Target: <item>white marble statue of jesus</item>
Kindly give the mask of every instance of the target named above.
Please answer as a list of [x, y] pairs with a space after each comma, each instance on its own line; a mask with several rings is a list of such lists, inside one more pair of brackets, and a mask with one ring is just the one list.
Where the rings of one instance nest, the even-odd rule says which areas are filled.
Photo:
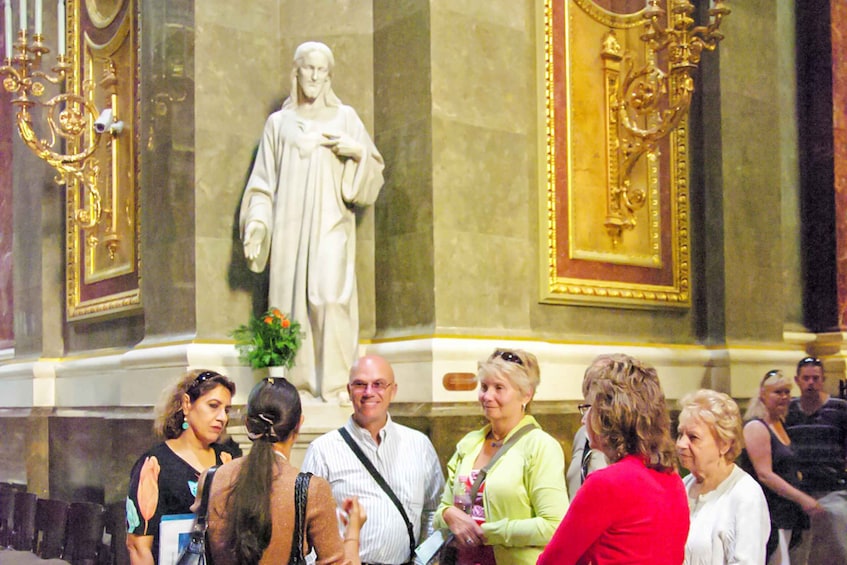
[[241, 204], [240, 226], [245, 256], [252, 271], [262, 272], [270, 259], [269, 306], [278, 308], [302, 323], [305, 335], [289, 379], [295, 386], [327, 401], [343, 398], [350, 368], [357, 355], [358, 341], [358, 311], [355, 267], [356, 239], [355, 208], [374, 203], [383, 184], [383, 160], [354, 109], [341, 103], [330, 86], [334, 57], [328, 46], [318, 42], [305, 42], [295, 50], [291, 92], [280, 110], [271, 114], [266, 122], [256, 158]]

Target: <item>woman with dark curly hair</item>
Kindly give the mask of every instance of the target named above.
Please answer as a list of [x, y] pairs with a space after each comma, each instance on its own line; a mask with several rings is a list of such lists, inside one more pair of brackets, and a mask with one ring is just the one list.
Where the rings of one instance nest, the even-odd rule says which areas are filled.
[[132, 469], [126, 507], [128, 532], [127, 544], [132, 565], [159, 563], [159, 525], [163, 516], [190, 513], [195, 497], [199, 475], [208, 468], [232, 459], [215, 444], [226, 426], [235, 384], [225, 376], [213, 371], [195, 370], [186, 373], [172, 386], [164, 392], [156, 413], [155, 432], [166, 441], [153, 447], [138, 460]]
[[610, 466], [590, 473], [572, 501], [569, 509], [549, 544], [538, 560], [539, 565], [582, 564], [604, 565], [618, 563], [660, 565], [678, 565], [682, 563], [689, 524], [687, 496], [681, 479], [675, 470], [675, 447], [670, 435], [670, 423], [662, 390], [655, 369], [629, 356], [616, 354], [599, 356], [594, 361], [584, 377], [591, 380], [584, 404], [580, 406], [591, 448], [601, 450], [611, 462]]
[[245, 425], [252, 447], [248, 455], [223, 466], [214, 475], [209, 495], [208, 526], [209, 546], [216, 565], [241, 565], [287, 563], [299, 552], [308, 553], [311, 545], [315, 550], [318, 564], [343, 563], [359, 564], [359, 531], [367, 516], [355, 498], [345, 500], [342, 506], [348, 517], [344, 540], [339, 533], [336, 506], [329, 483], [323, 478], [309, 474], [303, 528], [306, 533], [303, 547], [295, 547], [295, 486], [299, 471], [289, 463], [289, 456], [303, 420], [299, 392], [284, 378], [266, 378], [255, 385], [248, 398]]

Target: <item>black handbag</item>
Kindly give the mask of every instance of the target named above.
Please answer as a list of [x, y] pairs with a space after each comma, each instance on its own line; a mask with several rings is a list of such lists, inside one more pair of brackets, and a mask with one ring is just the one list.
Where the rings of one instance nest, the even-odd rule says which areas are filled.
[[206, 538], [208, 505], [209, 495], [213, 478], [218, 466], [213, 466], [207, 471], [202, 490], [201, 504], [198, 508], [194, 526], [190, 537], [190, 541], [188, 545], [182, 552], [176, 562], [176, 565], [213, 565], [213, 561], [210, 554], [206, 553]]
[[305, 565], [306, 561], [303, 550], [305, 535], [306, 518], [305, 520], [309, 484], [313, 473], [298, 473], [295, 483], [294, 495], [295, 503], [295, 520], [291, 551], [289, 559], [289, 565]]

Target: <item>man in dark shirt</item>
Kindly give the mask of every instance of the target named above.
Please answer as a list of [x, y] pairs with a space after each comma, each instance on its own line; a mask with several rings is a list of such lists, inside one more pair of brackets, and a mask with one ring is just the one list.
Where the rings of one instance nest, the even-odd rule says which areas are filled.
[[847, 401], [832, 397], [823, 390], [824, 375], [821, 360], [807, 356], [798, 363], [795, 381], [801, 392], [800, 397], [791, 400], [785, 422], [785, 427], [792, 441], [792, 448], [797, 456], [798, 467], [802, 474], [801, 488], [819, 500], [827, 511], [822, 517], [813, 519], [811, 531], [804, 536], [804, 546], [811, 545], [808, 564], [827, 563], [847, 563]]

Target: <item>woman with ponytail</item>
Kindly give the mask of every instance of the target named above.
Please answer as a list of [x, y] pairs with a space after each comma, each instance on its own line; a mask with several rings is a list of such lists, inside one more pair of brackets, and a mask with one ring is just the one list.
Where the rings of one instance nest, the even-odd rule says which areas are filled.
[[[223, 466], [215, 473], [210, 492], [208, 522], [209, 547], [216, 565], [239, 564], [264, 564], [287, 562], [292, 554], [295, 518], [295, 486], [298, 470], [289, 463], [289, 456], [303, 420], [298, 392], [286, 379], [266, 378], [255, 385], [248, 398], [245, 425], [253, 445], [248, 455]], [[341, 563], [359, 564], [359, 530], [367, 517], [355, 498], [345, 500], [342, 506], [349, 518], [344, 539], [340, 536], [335, 504], [328, 481], [314, 475], [309, 482], [305, 518], [304, 555], [314, 547], [318, 564]]]

